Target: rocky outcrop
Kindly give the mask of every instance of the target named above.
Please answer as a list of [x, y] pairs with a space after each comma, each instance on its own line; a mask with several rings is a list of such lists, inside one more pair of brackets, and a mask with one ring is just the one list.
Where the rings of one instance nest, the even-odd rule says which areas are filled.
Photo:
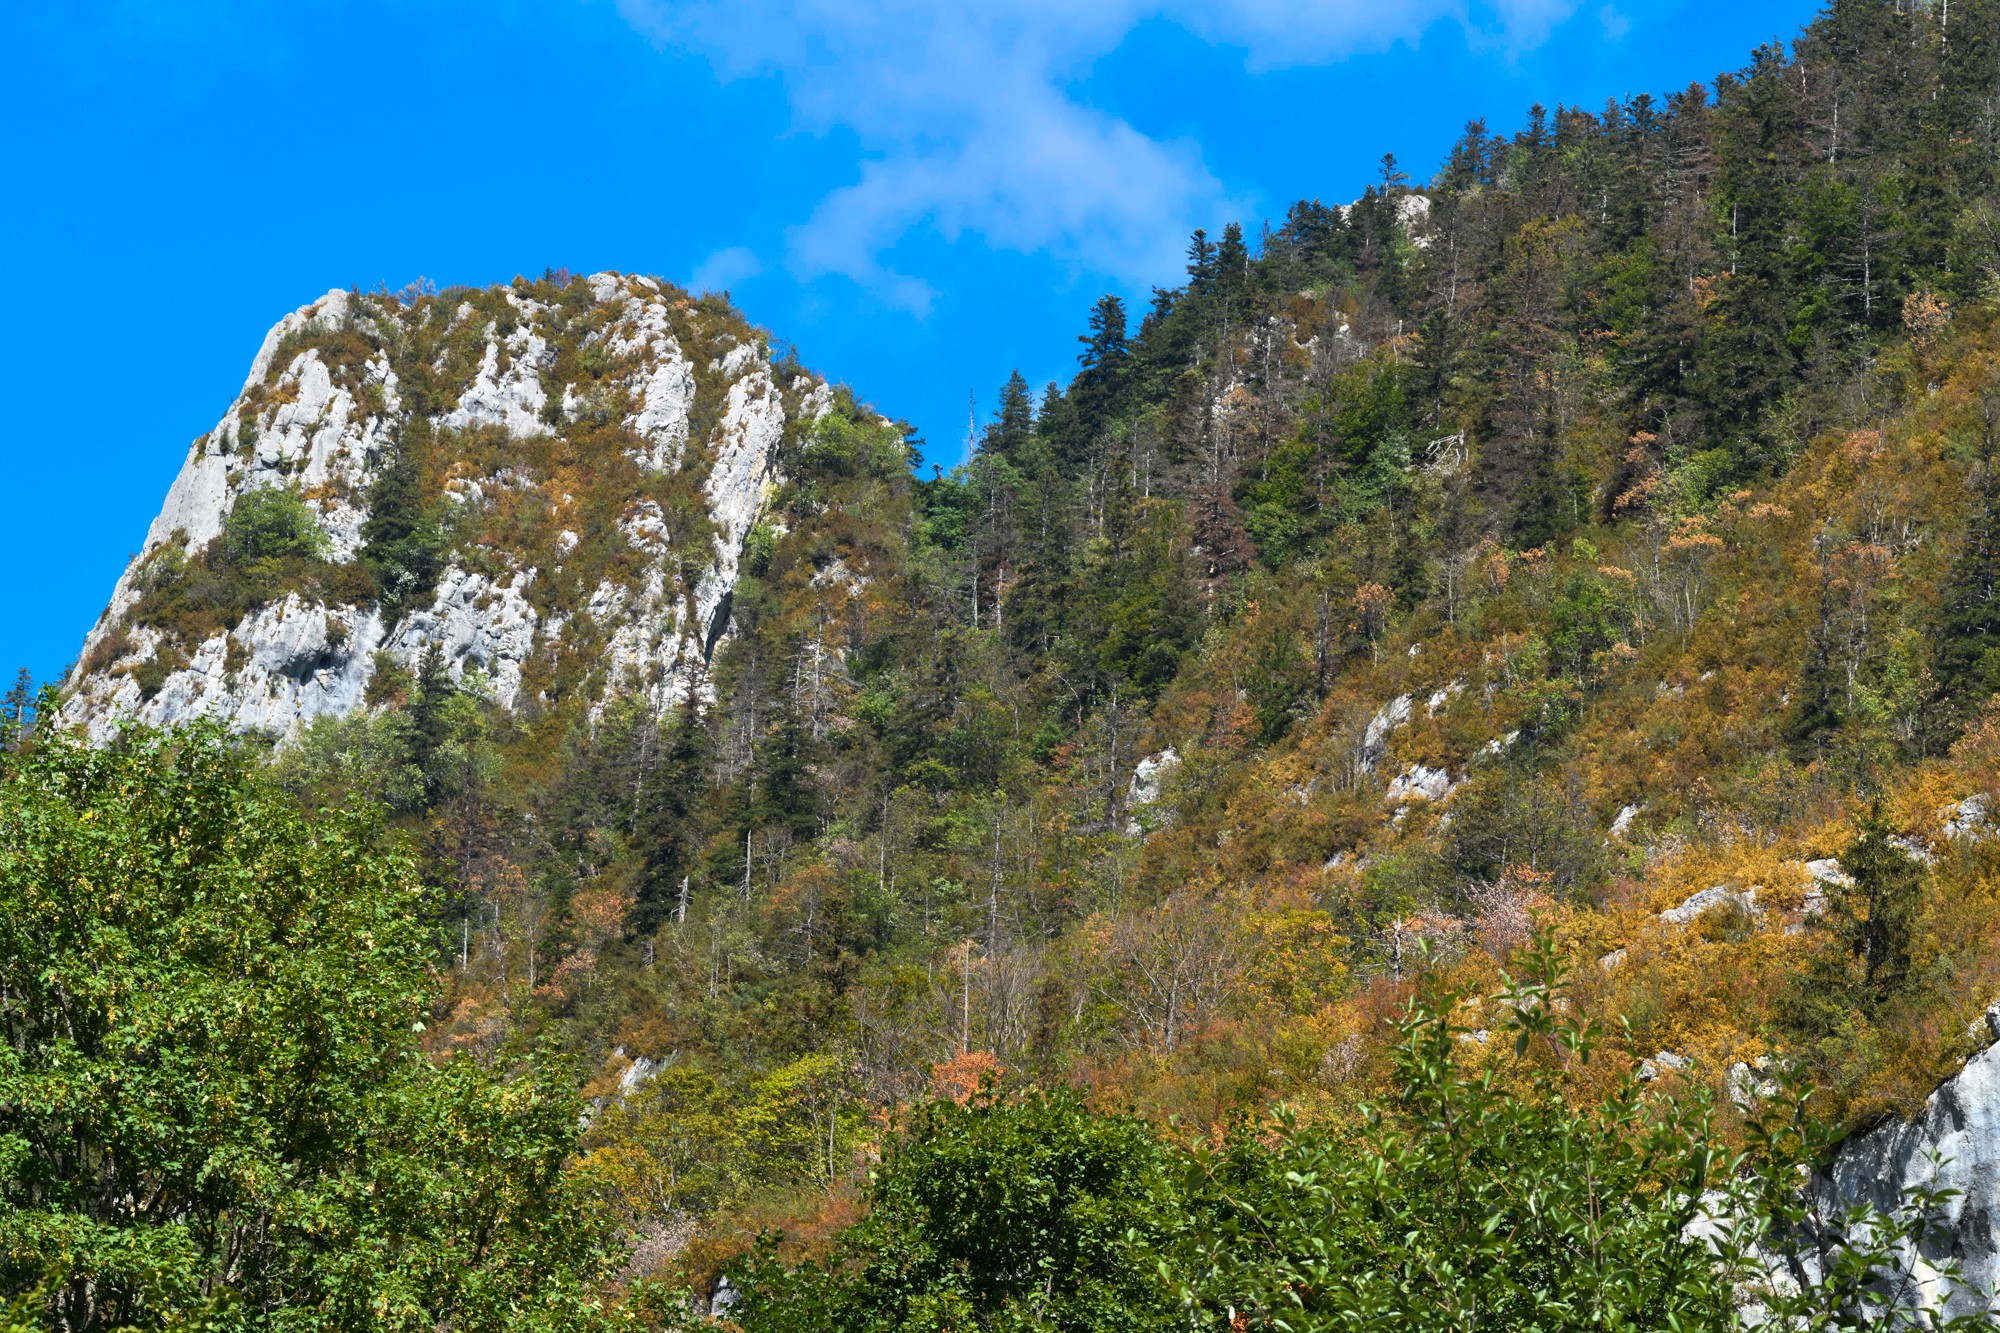
[[1756, 886], [1740, 891], [1729, 884], [1714, 886], [1691, 895], [1678, 905], [1658, 913], [1661, 920], [1676, 925], [1687, 925], [1713, 910], [1729, 908], [1750, 916], [1761, 911], [1756, 902], [1757, 890]]
[[1415, 764], [1396, 776], [1389, 785], [1385, 799], [1390, 804], [1415, 800], [1441, 802], [1449, 796], [1456, 785], [1444, 767]]
[[[1912, 1189], [1955, 1191], [1945, 1203], [1929, 1242], [1905, 1255], [1923, 1300], [1956, 1316], [2000, 1308], [2000, 1217], [2000, 1045], [1990, 1046], [1934, 1092], [1914, 1119], [1889, 1121], [1848, 1141], [1839, 1151], [1821, 1183], [1823, 1205], [1833, 1212], [1861, 1203], [1883, 1211], [1897, 1210]], [[1947, 1259], [1958, 1266], [1958, 1282], [1947, 1281], [1937, 1271]]]
[[[152, 725], [168, 725], [194, 717], [225, 717], [239, 730], [284, 734], [319, 716], [344, 714], [362, 705], [374, 653], [383, 645], [382, 617], [372, 608], [307, 603], [294, 595], [252, 611], [235, 628], [197, 644], [182, 668], [167, 675], [156, 692], [146, 695], [133, 672], [108, 671], [88, 678], [66, 707], [66, 718], [86, 724], [97, 738], [106, 735], [119, 717]], [[126, 660], [149, 661], [165, 647], [158, 632], [142, 628], [134, 638], [134, 648]]]
[[1410, 721], [1412, 696], [1404, 694], [1395, 697], [1381, 707], [1366, 724], [1359, 748], [1358, 765], [1363, 772], [1372, 772], [1386, 755], [1389, 737]]
[[[831, 410], [831, 388], [807, 374], [775, 371], [762, 337], [729, 310], [648, 279], [603, 272], [561, 287], [550, 281], [413, 299], [335, 291], [285, 317], [264, 337], [242, 389], [214, 429], [197, 440], [70, 676], [64, 717], [102, 739], [124, 718], [161, 726], [209, 715], [239, 730], [289, 736], [310, 719], [360, 708], [384, 666], [411, 669], [432, 653], [455, 680], [478, 678], [493, 701], [514, 708], [540, 699], [531, 664], [573, 653], [599, 711], [614, 693], [640, 691], [662, 705], [707, 688], [706, 663], [726, 633], [742, 551], [779, 482], [783, 446]], [[219, 623], [216, 614], [174, 619], [157, 589], [163, 568], [212, 567], [231, 513], [244, 495], [277, 487], [299, 496], [324, 534], [321, 577], [240, 597]], [[427, 502], [447, 507], [449, 541], [430, 585], [400, 594], [387, 614], [368, 543], [376, 488], [416, 426], [429, 447]], [[667, 519], [706, 508], [707, 522]]]

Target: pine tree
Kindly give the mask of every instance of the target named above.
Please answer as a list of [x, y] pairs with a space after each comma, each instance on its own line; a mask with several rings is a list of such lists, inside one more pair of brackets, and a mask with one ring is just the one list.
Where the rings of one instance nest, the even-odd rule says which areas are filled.
[[449, 771], [452, 756], [453, 722], [449, 708], [458, 691], [436, 643], [426, 646], [419, 660], [413, 694], [407, 709], [410, 741], [410, 763], [419, 776], [423, 808], [434, 807], [452, 787], [455, 775]]
[[1208, 238], [1205, 229], [1198, 228], [1193, 232], [1187, 251], [1188, 294], [1197, 297], [1206, 294], [1215, 282], [1217, 274], [1217, 262], [1216, 247]]
[[2000, 686], [2000, 391], [1984, 397], [1976, 467], [1977, 487], [1963, 544], [1943, 590], [1934, 668], [1936, 701], [1954, 721], [1965, 717]]
[[1085, 350], [1078, 356], [1082, 368], [1073, 382], [1057, 442], [1056, 460], [1067, 476], [1077, 478], [1093, 470], [1102, 450], [1102, 438], [1120, 406], [1130, 354], [1125, 306], [1119, 297], [1109, 293], [1096, 301], [1089, 318], [1089, 333], [1078, 337]]
[[1890, 841], [1891, 831], [1877, 806], [1861, 822], [1856, 840], [1841, 853], [1840, 866], [1854, 881], [1838, 893], [1829, 922], [1861, 969], [1860, 981], [1864, 998], [1876, 1004], [1891, 995], [1906, 978], [1910, 967], [1914, 925], [1921, 900], [1924, 874], [1921, 864]]
[[1031, 439], [1034, 429], [1033, 403], [1028, 383], [1018, 369], [1012, 372], [1000, 391], [998, 407], [994, 420], [987, 430], [984, 448], [1018, 467]]
[[368, 517], [362, 527], [362, 556], [376, 577], [385, 618], [393, 620], [399, 608], [430, 593], [443, 567], [445, 537], [424, 498], [424, 468], [433, 437], [428, 420], [415, 416], [399, 437], [388, 463], [370, 490]]
[[30, 732], [33, 726], [31, 715], [36, 711], [37, 697], [31, 673], [24, 667], [20, 669], [13, 685], [0, 703], [0, 745], [11, 745]]
[[1225, 318], [1238, 316], [1237, 304], [1249, 283], [1250, 267], [1250, 256], [1240, 223], [1230, 222], [1225, 226], [1222, 238], [1215, 252], [1216, 288], [1225, 301]]
[[702, 805], [713, 756], [710, 733], [699, 697], [691, 683], [687, 698], [675, 712], [658, 760], [638, 773], [631, 838], [640, 853], [641, 867], [633, 903], [627, 915], [627, 930], [636, 935], [649, 935], [667, 922], [683, 905], [682, 883], [692, 874], [695, 858], [705, 839]]

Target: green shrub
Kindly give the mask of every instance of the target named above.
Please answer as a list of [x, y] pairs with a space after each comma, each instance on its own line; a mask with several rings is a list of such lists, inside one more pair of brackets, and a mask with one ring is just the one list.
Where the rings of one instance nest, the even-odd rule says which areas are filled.
[[225, 523], [221, 544], [222, 555], [231, 564], [244, 569], [264, 560], [321, 559], [327, 550], [327, 539], [313, 510], [294, 491], [284, 488], [264, 488], [239, 495]]
[[464, 1055], [434, 1062], [416, 1044], [434, 989], [431, 908], [412, 858], [360, 807], [308, 821], [216, 727], [134, 734], [106, 749], [54, 737], [0, 756], [0, 1107], [0, 1299], [45, 1301], [52, 1324], [75, 1333], [121, 1328], [493, 1330], [590, 1325], [587, 1284], [602, 1275], [601, 1234], [566, 1169], [581, 1105], [564, 1070], [528, 1054], [489, 1068]]
[[937, 1101], [920, 1107], [873, 1182], [871, 1215], [848, 1232], [829, 1264], [785, 1268], [768, 1248], [744, 1283], [745, 1306], [734, 1315], [748, 1333], [854, 1330], [1040, 1329], [1079, 1333], [1158, 1329], [1174, 1321], [1174, 1310], [1147, 1257], [1164, 1240], [1164, 1150], [1142, 1121], [1094, 1114], [1069, 1090], [1003, 1098], [990, 1086], [965, 1104]]

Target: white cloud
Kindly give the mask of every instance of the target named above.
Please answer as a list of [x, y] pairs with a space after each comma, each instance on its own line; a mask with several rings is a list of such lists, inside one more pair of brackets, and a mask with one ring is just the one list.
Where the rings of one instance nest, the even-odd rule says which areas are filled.
[[829, 194], [791, 233], [788, 264], [800, 277], [846, 274], [914, 311], [926, 308], [933, 292], [920, 280], [888, 269], [881, 257], [915, 229], [930, 227], [949, 240], [971, 232], [993, 247], [1046, 253], [1135, 285], [1172, 276], [1187, 229], [1227, 211], [1230, 201], [1194, 143], [1153, 140], [1121, 119], [1075, 100], [1064, 85], [1114, 49], [1140, 20], [1161, 16], [1205, 39], [1242, 46], [1255, 70], [1317, 62], [1417, 38], [1436, 21], [1457, 21], [1478, 41], [1514, 49], [1535, 45], [1579, 0], [1493, 0], [1476, 9], [1461, 0], [946, 0], [615, 0], [631, 26], [658, 43], [702, 53], [725, 75], [775, 74], [782, 79], [800, 127], [813, 132], [849, 129], [863, 146], [858, 180]]
[[688, 282], [689, 289], [697, 293], [726, 291], [735, 284], [759, 275], [764, 271], [762, 263], [754, 252], [744, 247], [736, 246], [719, 250], [710, 255], [695, 269]]

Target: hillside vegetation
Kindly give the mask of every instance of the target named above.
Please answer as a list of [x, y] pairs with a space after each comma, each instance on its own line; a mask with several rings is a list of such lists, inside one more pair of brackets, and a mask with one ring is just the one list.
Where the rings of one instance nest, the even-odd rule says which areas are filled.
[[[574, 1168], [635, 1252], [612, 1285], [680, 1309], [657, 1290], [757, 1271], [746, 1328], [1163, 1327], [1149, 1302], [1242, 1329], [1321, 1281], [1358, 1293], [1343, 1328], [1411, 1300], [1353, 1276], [1419, 1262], [1354, 1257], [1345, 1277], [1300, 1277], [1314, 1244], [1280, 1227], [1199, 1263], [1173, 1237], [1248, 1235], [1219, 1181], [1361, 1171], [1332, 1145], [1367, 1134], [1421, 1164], [1374, 1224], [1453, 1178], [1419, 1126], [1486, 1073], [1537, 1109], [1520, 1142], [1571, 1139], [1588, 1120], [1632, 1198], [1698, 1197], [1713, 1152], [1775, 1153], [1758, 1090], [1798, 1080], [1837, 1124], [1909, 1108], [1978, 1043], [1967, 1031], [2000, 985], [2000, 569], [2000, 5], [1838, 0], [1789, 47], [1666, 98], [1532, 112], [1511, 135], [1472, 124], [1432, 181], [1412, 184], [1395, 165], [1351, 207], [1302, 202], [1259, 236], [1194, 234], [1185, 281], [1135, 317], [1109, 295], [1091, 310], [1074, 380], [1037, 392], [1015, 375], [965, 468], [913, 473], [921, 441], [846, 397], [779, 445], [777, 490], [746, 541], [717, 653], [664, 709], [643, 690], [602, 701], [584, 648], [528, 673], [510, 709], [434, 664], [376, 677], [367, 710], [317, 721], [270, 757], [270, 778], [309, 810], [367, 798], [409, 835], [437, 942], [423, 1048], [501, 1064], [538, 1039], [579, 1062], [597, 1101]], [[1088, 1295], [1058, 1317], [1020, 1294], [908, 1274], [1018, 1263], [917, 1246], [894, 1218], [977, 1133], [1069, 1142], [1092, 1199], [1129, 1197], [1164, 1277], [1069, 1250]], [[161, 574], [184, 618], [238, 613], [267, 595], [232, 579], [347, 580], [345, 598], [422, 600], [442, 558], [425, 517], [453, 463], [441, 432], [410, 465], [406, 531], [379, 517], [347, 574], [278, 501], [233, 524], [205, 564]], [[1517, 986], [1538, 927], [1542, 979], [1599, 1024], [1569, 1045]], [[830, 1276], [895, 1261], [905, 1304], [860, 1310]], [[527, 511], [450, 539], [503, 554], [556, 528]], [[604, 484], [581, 435], [512, 464]], [[1687, 1217], [1644, 1215], [1621, 1238], [1654, 1262]], [[1630, 1310], [1682, 1281], [1678, 1251], [1632, 1287]], [[1727, 1290], [1687, 1288], [1684, 1327], [1714, 1326]], [[1502, 1303], [1445, 1327], [1536, 1327]], [[1361, 1105], [1387, 1097], [1415, 1118], [1407, 1140]], [[560, 310], [566, 287], [554, 274], [514, 292]], [[599, 421], [610, 469], [629, 469], [611, 409]], [[657, 497], [677, 524], [700, 502], [686, 486]], [[1568, 1308], [1544, 1326], [1631, 1326]]]

